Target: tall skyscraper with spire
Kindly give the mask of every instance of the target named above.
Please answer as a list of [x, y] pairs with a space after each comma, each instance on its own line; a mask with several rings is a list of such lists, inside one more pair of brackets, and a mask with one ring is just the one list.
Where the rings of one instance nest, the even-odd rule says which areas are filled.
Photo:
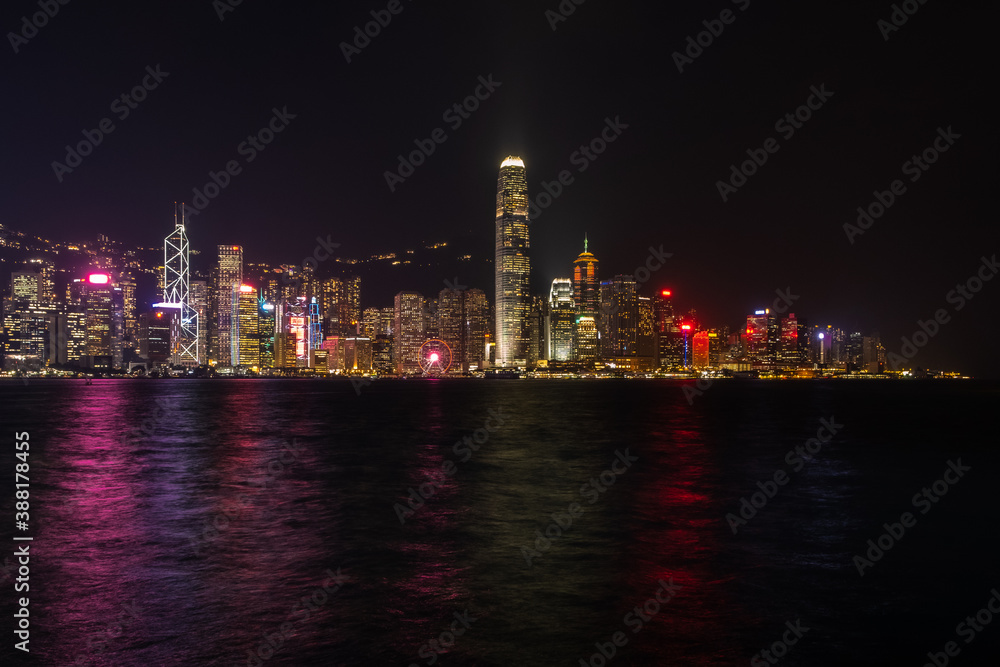
[[190, 297], [189, 252], [189, 244], [186, 234], [184, 212], [187, 206], [181, 205], [182, 214], [178, 222], [177, 209], [175, 202], [174, 220], [176, 229], [164, 240], [164, 284], [163, 303], [177, 309], [180, 323], [180, 340], [177, 346], [179, 364], [187, 366], [198, 366], [201, 362], [198, 343], [199, 339], [199, 313], [192, 305]]
[[530, 263], [529, 259], [528, 196], [524, 163], [519, 157], [509, 156], [500, 164], [497, 190], [495, 277], [496, 299], [496, 339], [495, 358], [497, 366], [510, 368], [527, 366], [529, 354], [529, 320], [532, 304], [529, 288]]
[[573, 279], [573, 296], [577, 309], [574, 358], [578, 361], [588, 363], [594, 362], [599, 358], [598, 337], [600, 322], [600, 286], [598, 274], [598, 259], [588, 250], [588, 240], [585, 234], [584, 250], [574, 262]]
[[588, 251], [588, 241], [585, 234], [584, 250], [574, 262], [573, 283], [573, 294], [576, 305], [582, 314], [596, 315], [599, 308], [599, 295], [600, 285], [598, 275], [598, 259]]

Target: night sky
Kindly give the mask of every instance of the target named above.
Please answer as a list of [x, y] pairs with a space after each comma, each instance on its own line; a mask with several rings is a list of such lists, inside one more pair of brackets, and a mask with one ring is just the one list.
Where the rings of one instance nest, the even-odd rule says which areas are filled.
[[[187, 201], [232, 159], [243, 169], [189, 225], [191, 245], [210, 255], [216, 243], [242, 243], [249, 261], [300, 263], [327, 234], [351, 258], [449, 240], [475, 252], [459, 281], [493, 294], [491, 265], [498, 163], [510, 153], [525, 159], [531, 198], [566, 169], [575, 181], [532, 223], [533, 291], [546, 294], [552, 278], [567, 276], [586, 232], [604, 277], [632, 272], [646, 261], [650, 246], [674, 254], [642, 289], [673, 288], [680, 309], [694, 308], [707, 326], [737, 325], [751, 309], [769, 306], [780, 288], [800, 296], [792, 309], [813, 323], [878, 332], [890, 353], [941, 307], [952, 317], [913, 361], [918, 365], [1000, 376], [993, 345], [1000, 280], [989, 282], [960, 310], [945, 296], [998, 251], [995, 212], [997, 137], [993, 99], [995, 22], [981, 5], [936, 1], [904, 3], [916, 12], [886, 40], [877, 23], [893, 14], [892, 3], [706, 2], [682, 7], [589, 0], [553, 28], [545, 13], [559, 2], [400, 3], [402, 11], [348, 63], [341, 48], [387, 2], [274, 3], [246, 0], [219, 18], [220, 1], [83, 3], [70, 1], [15, 53], [8, 34], [3, 47], [2, 223], [52, 239], [84, 240], [103, 233], [131, 245], [157, 246], [171, 229], [173, 201]], [[365, 283], [363, 306], [387, 306], [392, 293], [408, 288], [434, 294], [456, 275], [451, 267], [382, 275]], [[116, 128], [60, 183], [51, 165], [107, 117]], [[439, 127], [448, 138], [392, 193], [383, 175]], [[906, 192], [852, 244], [843, 227], [899, 178]], [[724, 203], [716, 185], [771, 137], [780, 148]], [[961, 137], [914, 183], [902, 166], [948, 128]], [[732, 22], [680, 72], [673, 56], [726, 9]], [[270, 122], [275, 107], [296, 116], [250, 163], [238, 146]], [[808, 101], [812, 85], [834, 93], [788, 138], [774, 123]], [[573, 153], [599, 136], [609, 117], [629, 126], [583, 171]], [[491, 76], [500, 85], [455, 129], [442, 115]], [[147, 78], [147, 66], [169, 74], [126, 116], [115, 100]], [[35, 1], [11, 0], [0, 11], [3, 32], [21, 31], [22, 17], [40, 11]]]

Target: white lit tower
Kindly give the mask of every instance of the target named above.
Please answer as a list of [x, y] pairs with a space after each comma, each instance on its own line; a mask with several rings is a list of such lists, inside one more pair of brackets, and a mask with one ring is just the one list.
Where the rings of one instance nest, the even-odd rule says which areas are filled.
[[519, 157], [509, 156], [501, 164], [498, 180], [495, 228], [496, 232], [495, 270], [496, 308], [496, 365], [503, 367], [524, 367], [528, 365], [529, 349], [529, 319], [532, 303], [529, 287], [530, 262], [529, 257], [529, 205], [524, 162]]
[[179, 310], [181, 339], [178, 347], [180, 364], [186, 366], [197, 366], [201, 364], [198, 345], [199, 335], [199, 313], [191, 304], [189, 286], [189, 244], [185, 229], [185, 205], [181, 205], [182, 215], [178, 223], [176, 204], [174, 216], [175, 230], [164, 240], [164, 290], [163, 303]]

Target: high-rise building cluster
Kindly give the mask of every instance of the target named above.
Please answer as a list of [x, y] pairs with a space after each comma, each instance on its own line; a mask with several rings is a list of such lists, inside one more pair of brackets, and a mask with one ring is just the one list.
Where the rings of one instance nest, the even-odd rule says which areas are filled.
[[[56, 295], [55, 264], [45, 259], [30, 260], [10, 274], [9, 293], [3, 298], [3, 365], [5, 371], [61, 366], [97, 372], [135, 369], [213, 369], [216, 374], [471, 374], [493, 368], [510, 371], [537, 369], [560, 373], [608, 371], [642, 373], [738, 372], [793, 373], [821, 368], [881, 373], [886, 357], [877, 333], [866, 337], [831, 326], [811, 326], [791, 312], [755, 308], [736, 328], [704, 326], [693, 309], [683, 315], [674, 310], [674, 290], [659, 286], [654, 293], [642, 293], [650, 278], [618, 273], [602, 280], [598, 261], [585, 234], [582, 253], [566, 260], [568, 276], [551, 279], [545, 296], [533, 294], [530, 282], [529, 202], [525, 162], [510, 155], [501, 163], [496, 187], [494, 307], [483, 290], [450, 285], [431, 298], [411, 289], [398, 292], [390, 306], [361, 308], [361, 278], [355, 275], [318, 276], [315, 263], [273, 266], [247, 262], [241, 245], [217, 245], [208, 275], [193, 275], [184, 213], [163, 241], [163, 265], [146, 268], [107, 237], [100, 237], [87, 270], [68, 278], [65, 294]], [[155, 272], [161, 299], [138, 313], [137, 274]]]

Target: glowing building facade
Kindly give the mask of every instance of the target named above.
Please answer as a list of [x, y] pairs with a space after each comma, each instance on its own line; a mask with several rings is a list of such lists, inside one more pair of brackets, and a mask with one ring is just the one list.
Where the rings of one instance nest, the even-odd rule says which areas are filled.
[[596, 362], [600, 356], [598, 333], [600, 322], [600, 292], [598, 260], [588, 249], [588, 242], [585, 236], [584, 251], [574, 260], [573, 279], [573, 295], [577, 311], [577, 324], [575, 332], [575, 360], [585, 363]]
[[277, 365], [275, 357], [276, 327], [276, 309], [273, 303], [267, 302], [262, 299], [259, 303], [259, 323], [260, 343], [259, 347], [260, 353], [260, 364], [261, 368], [271, 368]]
[[464, 350], [461, 359], [462, 371], [477, 370], [485, 369], [487, 358], [487, 342], [489, 331], [489, 307], [486, 295], [482, 290], [473, 288], [464, 291], [463, 295], [464, 341]]
[[85, 355], [86, 349], [86, 313], [69, 310], [52, 315], [49, 321], [49, 362], [55, 364], [79, 364]]
[[105, 273], [96, 273], [88, 276], [83, 290], [86, 316], [86, 350], [84, 366], [99, 370], [109, 370], [115, 366], [116, 341], [119, 337], [117, 324], [121, 318], [116, 316], [116, 293], [114, 284], [110, 275]]
[[567, 278], [557, 278], [551, 283], [547, 317], [546, 336], [547, 360], [564, 362], [571, 360], [573, 355], [575, 326], [577, 310], [575, 300], [572, 280]]
[[50, 322], [56, 314], [56, 306], [36, 299], [24, 300], [4, 299], [3, 330], [3, 350], [5, 370], [39, 370], [47, 359], [50, 342]]
[[573, 281], [573, 293], [575, 302], [581, 314], [596, 315], [599, 309], [600, 289], [598, 266], [598, 259], [588, 251], [588, 242], [585, 236], [584, 250], [574, 262]]
[[425, 309], [426, 303], [424, 297], [420, 293], [408, 291], [402, 291], [395, 296], [394, 306], [395, 310], [394, 337], [394, 358], [396, 373], [417, 373], [421, 371], [419, 355], [420, 348], [427, 338], [427, 319]]
[[275, 365], [286, 368], [301, 368], [309, 366], [313, 349], [311, 318], [309, 305], [305, 297], [299, 297], [293, 301], [276, 304], [275, 311], [276, 332], [275, 337]]
[[529, 258], [528, 207], [528, 195], [524, 162], [519, 157], [510, 156], [501, 163], [497, 188], [495, 266], [496, 322], [496, 365], [502, 367], [524, 367], [528, 365], [530, 339], [529, 317], [532, 304], [529, 288], [530, 262]]
[[770, 315], [769, 309], [759, 309], [747, 317], [746, 328], [746, 351], [751, 363], [766, 364], [768, 344], [768, 322]]
[[190, 281], [189, 300], [190, 306], [196, 311], [199, 323], [197, 352], [201, 364], [208, 364], [208, 339], [209, 303], [210, 293], [208, 283], [203, 280]]
[[424, 333], [428, 337], [435, 336], [445, 341], [452, 353], [452, 361], [450, 372], [455, 373], [484, 368], [486, 334], [488, 315], [488, 308], [485, 293], [478, 289], [457, 290], [453, 289], [444, 289], [438, 294], [436, 314], [436, 327]]
[[23, 300], [42, 301], [43, 287], [42, 274], [35, 272], [15, 272], [11, 274], [11, 286], [10, 297], [15, 300]]
[[361, 279], [357, 276], [349, 277], [334, 277], [316, 282], [316, 294], [323, 323], [323, 331], [328, 335], [348, 336], [357, 335], [359, 323], [363, 320], [360, 304]]
[[698, 331], [693, 335], [692, 344], [692, 365], [697, 369], [706, 368], [711, 365], [710, 354], [710, 333], [707, 331]]
[[238, 303], [237, 303], [239, 347], [238, 366], [257, 369], [261, 366], [260, 347], [260, 306], [256, 289], [249, 285], [240, 285], [239, 290]]
[[229, 245], [219, 245], [218, 250], [218, 262], [215, 274], [215, 316], [217, 331], [217, 363], [222, 366], [236, 365], [239, 361], [239, 339], [237, 311], [239, 288], [242, 283], [243, 251], [241, 246]]

